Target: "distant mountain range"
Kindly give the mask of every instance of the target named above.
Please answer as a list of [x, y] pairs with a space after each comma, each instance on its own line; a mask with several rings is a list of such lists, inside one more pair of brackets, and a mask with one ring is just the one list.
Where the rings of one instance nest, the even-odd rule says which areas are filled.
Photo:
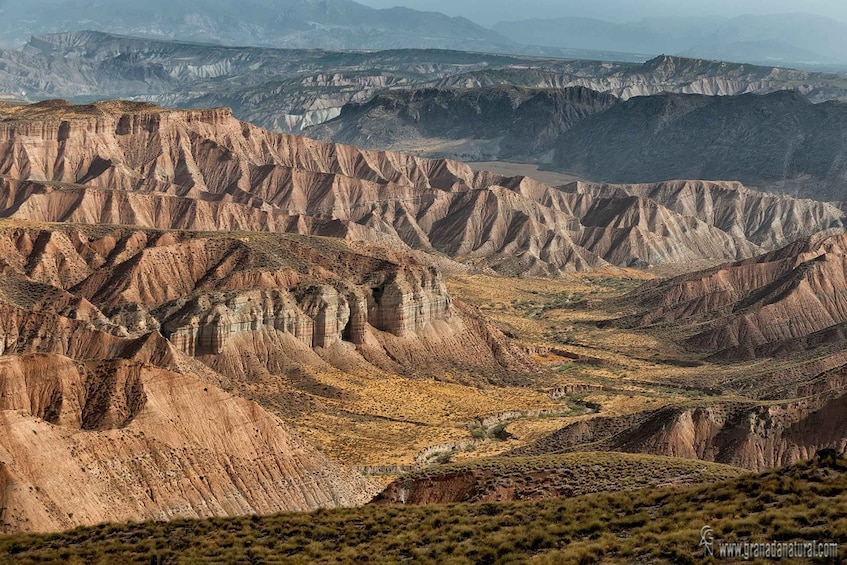
[[21, 49], [0, 50], [0, 100], [40, 100], [65, 97], [78, 101], [107, 98], [141, 98], [161, 105], [182, 108], [230, 106], [238, 118], [280, 132], [299, 132], [338, 116], [346, 103], [366, 103], [378, 94], [404, 89], [506, 87], [559, 89], [578, 86], [612, 94], [621, 99], [667, 92], [725, 95], [772, 92], [781, 89], [799, 89], [814, 102], [847, 98], [847, 84], [843, 76], [770, 67], [715, 62], [664, 56], [639, 64], [475, 53], [443, 50], [393, 50], [362, 52], [339, 52], [252, 47], [234, 47], [122, 36], [90, 31], [35, 36]]
[[6, 2], [0, 10], [0, 39], [7, 45], [20, 45], [34, 34], [74, 31], [89, 29], [150, 37], [214, 43], [225, 45], [257, 45], [298, 48], [351, 49], [423, 48], [431, 47], [500, 52], [508, 49], [511, 42], [497, 33], [463, 18], [453, 18], [437, 12], [422, 12], [404, 8], [374, 9], [350, 0], [251, 0], [245, 3], [234, 0], [210, 0], [200, 3], [188, 0], [153, 0], [142, 2], [130, 0], [33, 0], [26, 2]]
[[595, 181], [626, 183], [656, 182], [677, 179], [739, 180], [757, 188], [826, 200], [847, 201], [847, 144], [842, 133], [847, 130], [847, 103], [831, 101], [813, 105], [801, 92], [788, 90], [758, 95], [720, 96], [668, 93], [618, 100], [612, 96], [577, 87], [562, 90], [480, 87], [468, 89], [429, 89], [382, 94], [366, 104], [351, 104], [343, 109], [339, 117], [305, 132], [310, 136], [367, 147], [393, 148], [425, 155], [472, 160], [506, 160], [541, 163], [544, 167]]
[[189, 0], [153, 0], [141, 3], [128, 0], [34, 0], [0, 3], [0, 46], [16, 47], [25, 43], [31, 35], [91, 30], [153, 38], [209, 43], [232, 46], [260, 46], [307, 49], [354, 50], [432, 48], [601, 60], [640, 62], [662, 54], [772, 65], [847, 66], [847, 23], [808, 14], [742, 16], [730, 19], [697, 17], [666, 17], [621, 24], [592, 19], [570, 17], [509, 22], [501, 22], [490, 29], [463, 18], [432, 11], [420, 11], [407, 8], [374, 9], [351, 0], [208, 0], [201, 3]]
[[494, 29], [512, 41], [564, 48], [601, 49], [652, 55], [661, 53], [720, 60], [763, 64], [823, 66], [832, 65], [847, 65], [847, 23], [808, 14], [780, 14], [776, 15], [746, 15], [730, 19], [708, 18], [656, 18], [621, 24], [591, 19], [566, 17], [554, 19], [501, 22]]

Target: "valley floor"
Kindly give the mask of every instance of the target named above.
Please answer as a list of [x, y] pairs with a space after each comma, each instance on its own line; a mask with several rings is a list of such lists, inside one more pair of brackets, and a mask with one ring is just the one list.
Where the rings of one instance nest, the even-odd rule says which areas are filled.
[[523, 176], [530, 177], [549, 186], [561, 186], [572, 182], [584, 180], [586, 179], [560, 172], [541, 170], [539, 164], [510, 162], [502, 161], [478, 161], [476, 162], [467, 162], [467, 164], [477, 171], [489, 171], [507, 177]]
[[[532, 355], [540, 370], [509, 386], [486, 382], [485, 375], [446, 374], [439, 380], [352, 371], [316, 371], [292, 386], [312, 410], [304, 410], [289, 421], [312, 443], [333, 458], [371, 474], [378, 482], [387, 483], [401, 471], [436, 462], [460, 462], [501, 454], [527, 446], [572, 423], [600, 416], [614, 417], [671, 407], [681, 407], [713, 401], [747, 400], [743, 395], [718, 388], [738, 375], [770, 370], [767, 363], [715, 364], [705, 362], [661, 335], [640, 331], [598, 327], [598, 322], [629, 313], [617, 299], [652, 276], [642, 271], [616, 269], [555, 279], [527, 278], [518, 279], [484, 275], [456, 275], [448, 280], [448, 287], [454, 298], [473, 304]], [[285, 406], [270, 406], [285, 415]]]

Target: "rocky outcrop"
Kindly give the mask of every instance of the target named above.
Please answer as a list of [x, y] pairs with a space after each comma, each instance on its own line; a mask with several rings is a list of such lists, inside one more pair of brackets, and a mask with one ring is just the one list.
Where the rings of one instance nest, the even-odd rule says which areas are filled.
[[420, 271], [396, 275], [381, 285], [373, 287], [368, 298], [368, 321], [376, 328], [401, 337], [417, 332], [435, 320], [443, 320], [449, 318], [451, 301], [439, 272], [434, 267]]
[[[179, 314], [169, 319], [163, 327], [164, 333], [175, 347], [192, 356], [220, 354], [229, 336], [242, 332], [259, 331], [266, 327], [292, 335], [309, 346], [324, 346], [328, 337], [325, 325], [329, 306], [326, 302], [311, 310], [311, 316], [302, 310], [286, 291], [255, 291], [248, 293], [240, 293], [227, 299], [219, 295], [202, 295], [187, 303]], [[337, 303], [331, 311], [337, 311]]]
[[842, 415], [847, 397], [842, 390], [788, 402], [764, 404], [744, 403], [718, 403], [692, 408], [664, 408], [654, 412], [640, 413], [620, 418], [597, 418], [570, 425], [513, 454], [522, 456], [580, 451], [620, 451], [656, 454], [718, 462], [755, 470], [760, 470], [787, 465], [812, 458], [819, 449], [833, 448], [840, 452], [847, 448], [847, 429]]
[[0, 496], [4, 531], [48, 531], [109, 521], [154, 520], [273, 512], [359, 504], [375, 494], [372, 486], [354, 472], [333, 463], [291, 432], [285, 424], [258, 406], [198, 378], [126, 361], [98, 363], [94, 368], [83, 368], [67, 358], [52, 356], [0, 357]]
[[643, 327], [672, 323], [679, 328], [691, 328], [685, 342], [689, 348], [708, 353], [719, 359], [752, 358], [796, 351], [790, 344], [795, 340], [814, 346], [831, 348], [840, 338], [838, 328], [847, 322], [847, 283], [845, 279], [847, 235], [839, 233], [833, 235], [820, 234], [750, 260], [728, 264], [662, 281], [649, 283], [633, 292], [628, 299], [644, 307], [641, 313], [623, 319], [618, 323]]
[[[264, 331], [286, 333], [308, 347], [327, 348], [341, 341], [363, 346], [369, 332], [377, 331], [403, 338], [429, 332], [430, 325], [453, 317], [452, 302], [439, 271], [403, 255], [369, 247], [357, 252], [343, 244], [281, 235], [259, 235], [245, 238], [127, 229], [71, 228], [48, 230], [13, 228], [0, 231], [0, 247], [5, 251], [6, 287], [0, 293], [0, 309], [7, 311], [0, 326], [0, 353], [47, 352], [89, 359], [121, 357], [161, 332], [177, 350], [195, 357], [221, 354], [233, 335]], [[63, 328], [63, 332], [50, 332], [49, 325]]]
[[[235, 121], [228, 110], [170, 111], [143, 104], [113, 102], [84, 106], [47, 102], [23, 107], [6, 106], [0, 136], [0, 214], [4, 217], [45, 222], [61, 221], [133, 225], [162, 229], [265, 231], [334, 236], [442, 255], [509, 274], [550, 275], [611, 265], [648, 267], [672, 263], [700, 263], [742, 259], [809, 233], [840, 224], [840, 211], [834, 206], [760, 194], [726, 183], [677, 182], [635, 187], [577, 184], [560, 191], [523, 177], [510, 178], [475, 172], [462, 163], [424, 159], [396, 153], [368, 151], [275, 134]], [[156, 248], [145, 255], [169, 256]], [[757, 206], [766, 207], [761, 213], [747, 214]], [[231, 267], [234, 255], [221, 264]], [[178, 297], [177, 287], [168, 296]]]
[[442, 378], [449, 366], [493, 381], [516, 380], [534, 368], [532, 361], [470, 307], [452, 303], [438, 271], [400, 252], [324, 238], [262, 233], [165, 232], [114, 226], [28, 226], [15, 222], [0, 230], [0, 462], [0, 498], [4, 531], [47, 531], [103, 522], [234, 515], [359, 504], [376, 494], [371, 483], [357, 473], [327, 459], [262, 406], [276, 407], [293, 374], [350, 371], [352, 375], [382, 371]]
[[440, 275], [434, 268], [396, 272], [389, 282], [370, 288], [352, 288], [345, 293], [329, 285], [296, 287], [292, 291], [282, 290], [242, 292], [232, 295], [201, 295], [186, 303], [179, 312], [163, 323], [163, 332], [176, 347], [190, 355], [220, 354], [229, 336], [269, 328], [292, 335], [310, 347], [326, 348], [342, 340], [357, 344], [364, 343], [368, 325], [403, 338], [412, 335], [436, 321], [450, 318], [451, 301]]

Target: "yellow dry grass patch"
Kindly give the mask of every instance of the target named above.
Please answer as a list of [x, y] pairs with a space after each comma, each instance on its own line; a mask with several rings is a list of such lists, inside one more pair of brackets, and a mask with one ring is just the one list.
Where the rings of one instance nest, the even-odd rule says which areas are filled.
[[[558, 279], [516, 279], [482, 275], [456, 275], [447, 281], [452, 296], [477, 306], [496, 323], [513, 334], [515, 341], [535, 352], [534, 358], [545, 370], [527, 375], [524, 387], [474, 386], [442, 381], [385, 374], [363, 365], [342, 370], [328, 368], [308, 370], [316, 390], [304, 392], [316, 402], [317, 408], [286, 418], [310, 441], [328, 455], [344, 463], [357, 466], [413, 465], [417, 454], [428, 447], [477, 440], [471, 449], [452, 453], [453, 462], [499, 454], [523, 446], [576, 421], [596, 417], [598, 413], [583, 414], [584, 406], [600, 405], [599, 416], [614, 416], [691, 402], [691, 392], [667, 384], [671, 379], [701, 387], [702, 374], [712, 370], [712, 366], [688, 368], [659, 363], [661, 359], [686, 358], [673, 345], [647, 333], [598, 328], [590, 322], [620, 315], [602, 310], [609, 299], [621, 296], [652, 275], [639, 271], [611, 270], [607, 272], [574, 275]], [[541, 410], [555, 411], [556, 415], [521, 415], [505, 423], [505, 440], [472, 431], [471, 422], [510, 411], [529, 412]], [[334, 395], [320, 392], [324, 386], [336, 391]], [[554, 391], [570, 390], [554, 400]], [[568, 341], [560, 340], [564, 331]]]
[[332, 370], [314, 374], [315, 380], [344, 391], [347, 396], [339, 400], [323, 399], [326, 409], [301, 415], [293, 422], [303, 435], [320, 447], [324, 452], [345, 463], [356, 465], [411, 465], [417, 453], [432, 445], [469, 439], [468, 422], [510, 410], [536, 410], [561, 408], [561, 404], [554, 401], [546, 393], [530, 388], [506, 387], [489, 387], [481, 388], [423, 379], [410, 379], [395, 375], [350, 375]]

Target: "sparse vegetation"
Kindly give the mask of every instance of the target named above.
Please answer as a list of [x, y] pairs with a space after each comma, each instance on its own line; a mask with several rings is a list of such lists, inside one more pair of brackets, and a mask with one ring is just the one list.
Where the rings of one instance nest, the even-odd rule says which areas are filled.
[[[527, 457], [499, 456], [423, 468], [404, 474], [401, 480], [405, 483], [448, 476], [457, 473], [471, 472], [475, 474], [480, 485], [476, 491], [475, 499], [485, 499], [498, 487], [514, 488], [517, 498], [547, 497], [565, 492], [574, 495], [605, 491], [632, 490], [649, 486], [680, 485], [719, 481], [739, 476], [744, 470], [730, 466], [694, 460], [639, 454], [591, 452]], [[531, 488], [526, 488], [527, 482], [532, 483]]]
[[525, 502], [416, 506], [379, 506], [271, 516], [99, 526], [50, 535], [19, 535], [0, 537], [0, 562], [22, 564], [50, 562], [79, 563], [293, 563], [396, 563], [407, 561], [422, 563], [570, 563], [615, 562], [702, 563], [699, 531], [705, 524], [712, 527], [717, 539], [750, 541], [811, 539], [847, 543], [847, 462], [841, 460], [826, 466], [809, 462], [759, 475], [750, 475], [710, 485], [681, 488], [658, 488]]

